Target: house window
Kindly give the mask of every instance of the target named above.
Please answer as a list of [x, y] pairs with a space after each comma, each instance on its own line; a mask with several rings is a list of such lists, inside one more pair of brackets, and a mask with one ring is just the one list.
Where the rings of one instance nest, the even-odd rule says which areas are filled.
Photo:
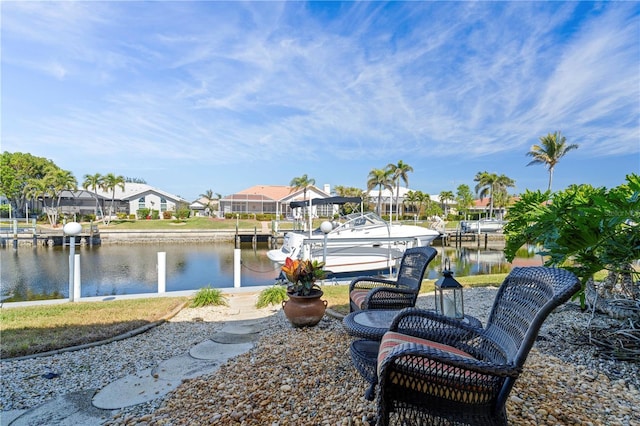
[[140, 197], [138, 201], [138, 209], [144, 209], [145, 207], [145, 197]]
[[167, 202], [165, 198], [161, 197], [160, 200], [161, 204], [160, 207], [160, 211], [163, 212], [167, 210]]

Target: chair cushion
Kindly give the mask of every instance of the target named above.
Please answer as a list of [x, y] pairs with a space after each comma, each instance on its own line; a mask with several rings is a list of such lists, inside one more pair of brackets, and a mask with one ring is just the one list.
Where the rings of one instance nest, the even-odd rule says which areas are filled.
[[[477, 404], [487, 403], [494, 392], [494, 386], [495, 378], [482, 374], [471, 372], [457, 367], [447, 366], [436, 367], [429, 359], [409, 356], [398, 361], [403, 365], [403, 372], [395, 371], [391, 373], [390, 380], [394, 385], [406, 387], [422, 393], [445, 399]], [[451, 346], [428, 340], [389, 331], [383, 336], [378, 354], [378, 376], [383, 361], [392, 350], [399, 345], [409, 343], [419, 344], [470, 359], [475, 359], [470, 354]]]
[[454, 347], [429, 340], [419, 338], [390, 331], [385, 333], [381, 341], [380, 348], [378, 354], [378, 366], [380, 366], [382, 362], [386, 357], [397, 345], [407, 343], [413, 343], [430, 347], [443, 351], [455, 354], [461, 356], [473, 359], [474, 357], [469, 354]]
[[372, 290], [368, 289], [355, 289], [350, 292], [350, 298], [353, 303], [358, 307], [362, 309], [362, 306], [367, 296], [370, 292]]

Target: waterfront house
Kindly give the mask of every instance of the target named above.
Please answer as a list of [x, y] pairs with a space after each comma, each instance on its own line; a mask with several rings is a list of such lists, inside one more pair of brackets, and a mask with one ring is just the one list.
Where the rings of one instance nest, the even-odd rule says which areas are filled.
[[[219, 202], [220, 210], [223, 215], [236, 214], [272, 214], [284, 218], [300, 218], [302, 215], [301, 209], [292, 209], [289, 204], [291, 201], [300, 201], [305, 200], [304, 190], [288, 186], [266, 185], [257, 185], [233, 194], [229, 195], [220, 199]], [[325, 185], [323, 191], [313, 185], [306, 189], [306, 200], [320, 198], [326, 198], [330, 196], [330, 189], [329, 185]], [[312, 212], [313, 216], [329, 216], [330, 212], [331, 206], [312, 206]]]
[[[128, 182], [124, 184], [124, 189], [117, 187], [114, 193], [98, 189], [94, 191], [83, 189], [72, 191], [62, 191], [58, 207], [61, 214], [71, 215], [100, 214], [100, 209], [106, 216], [109, 212], [113, 195], [114, 205], [111, 214], [115, 215], [119, 213], [129, 215], [136, 214], [140, 209], [157, 210], [161, 218], [164, 211], [176, 211], [179, 205], [189, 205], [188, 201], [176, 195], [158, 189], [146, 184]], [[38, 200], [37, 209], [43, 209], [43, 200]], [[51, 206], [51, 200], [45, 200], [47, 206]], [[98, 201], [99, 209], [96, 205], [96, 196]]]

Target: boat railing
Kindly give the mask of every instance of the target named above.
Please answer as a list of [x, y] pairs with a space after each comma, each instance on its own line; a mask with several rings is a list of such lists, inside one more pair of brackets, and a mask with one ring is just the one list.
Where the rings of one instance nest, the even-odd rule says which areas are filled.
[[382, 248], [389, 248], [390, 251], [394, 249], [394, 245], [403, 246], [404, 249], [419, 245], [419, 239], [415, 237], [386, 237], [370, 238], [357, 237], [353, 238], [325, 239], [309, 238], [304, 238], [302, 245], [303, 259], [309, 259], [314, 248], [318, 248], [327, 249], [337, 247], [344, 247], [345, 245], [358, 246], [374, 246], [378, 245]]

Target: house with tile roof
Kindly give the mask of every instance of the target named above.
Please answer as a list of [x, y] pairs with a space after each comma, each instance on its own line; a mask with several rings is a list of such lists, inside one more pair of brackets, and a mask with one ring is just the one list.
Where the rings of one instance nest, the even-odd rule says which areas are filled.
[[[300, 217], [302, 213], [299, 208], [293, 210], [288, 204], [293, 201], [301, 201], [305, 200], [304, 190], [295, 188], [290, 186], [266, 185], [257, 185], [219, 199], [220, 209], [223, 215], [234, 214], [273, 214], [282, 218], [290, 217], [291, 218]], [[330, 189], [329, 185], [325, 185], [323, 191], [315, 186], [308, 187], [306, 191], [306, 200], [320, 198], [326, 198], [330, 196]], [[328, 209], [333, 208], [330, 206], [312, 206], [312, 214], [315, 216], [322, 216], [329, 215], [330, 211], [320, 211], [320, 209]]]

